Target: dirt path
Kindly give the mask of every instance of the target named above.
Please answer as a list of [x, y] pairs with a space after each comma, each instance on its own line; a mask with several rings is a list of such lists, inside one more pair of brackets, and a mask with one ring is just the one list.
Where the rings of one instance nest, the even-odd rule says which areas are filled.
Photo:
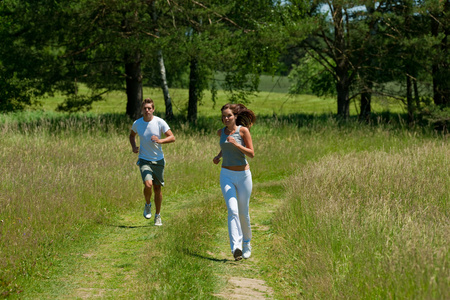
[[[143, 218], [140, 210], [135, 210], [122, 216], [110, 224], [99, 226], [98, 231], [91, 233], [88, 241], [76, 247], [60, 257], [54, 268], [39, 281], [32, 289], [32, 293], [24, 293], [20, 299], [89, 299], [93, 298], [106, 299], [142, 299], [144, 286], [140, 280], [142, 268], [140, 264], [144, 258], [148, 257], [149, 241], [155, 238], [164, 227], [154, 226], [152, 221]], [[274, 291], [262, 280], [261, 271], [261, 265], [267, 252], [264, 248], [270, 238], [270, 220], [276, 199], [262, 191], [257, 191], [252, 199], [251, 212], [253, 232], [252, 251], [252, 256], [249, 260], [234, 261], [231, 254], [228, 250], [228, 236], [225, 219], [217, 245], [213, 245], [210, 255], [228, 263], [216, 270], [216, 274], [224, 279], [227, 283], [224, 289], [214, 296], [226, 299], [271, 299]], [[168, 205], [167, 209], [175, 210]]]
[[103, 298], [118, 298], [127, 297], [134, 298], [139, 292], [139, 281], [138, 274], [139, 266], [147, 240], [151, 238], [153, 232], [149, 229], [158, 230], [159, 228], [154, 226], [143, 218], [139, 219], [134, 215], [123, 215], [116, 224], [111, 225], [107, 225], [106, 232], [99, 238], [96, 246], [85, 253], [79, 253], [81, 259], [75, 274], [70, 274], [65, 279], [75, 283], [77, 287], [67, 297], [73, 299], [79, 298], [88, 299], [96, 297]]
[[229, 299], [266, 299], [272, 296], [273, 292], [271, 288], [267, 287], [265, 281], [257, 279], [234, 277], [228, 281], [230, 285], [230, 289], [221, 294], [224, 298]]
[[83, 239], [84, 243], [70, 248], [70, 252], [62, 254], [57, 258], [53, 268], [39, 280], [30, 284], [30, 291], [25, 290], [19, 299], [89, 299], [94, 298], [109, 299], [139, 299], [141, 285], [139, 278], [138, 270], [140, 270], [139, 264], [143, 256], [148, 242], [159, 228], [143, 218], [136, 215], [136, 211], [122, 216], [112, 223], [99, 226], [96, 231], [92, 232]]
[[[224, 276], [227, 276], [227, 287], [220, 293], [215, 295], [225, 299], [271, 299], [273, 296], [273, 291], [261, 277], [260, 272], [265, 257], [269, 252], [267, 248], [271, 238], [271, 232], [270, 225], [273, 214], [279, 203], [275, 190], [279, 190], [278, 183], [274, 184], [270, 183], [264, 183], [255, 185], [251, 200], [250, 209], [253, 236], [252, 241], [252, 255], [250, 259], [237, 262], [230, 263]], [[230, 259], [231, 253], [219, 253], [220, 259]], [[227, 229], [224, 227], [222, 236], [227, 237]]]
[[219, 293], [215, 295], [215, 296], [225, 299], [271, 299], [273, 295], [273, 291], [262, 278], [261, 280], [259, 273], [261, 268], [259, 258], [262, 254], [253, 253], [251, 258], [247, 260], [235, 261], [232, 258], [231, 252], [226, 251], [222, 251], [219, 253], [209, 253], [210, 255], [218, 258], [219, 260], [226, 261], [224, 265], [225, 270], [219, 275], [225, 279], [227, 283], [224, 289]]

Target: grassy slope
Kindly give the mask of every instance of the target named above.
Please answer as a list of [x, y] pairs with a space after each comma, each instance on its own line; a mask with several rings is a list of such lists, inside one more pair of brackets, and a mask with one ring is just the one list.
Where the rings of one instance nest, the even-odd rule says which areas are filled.
[[[328, 97], [320, 98], [310, 95], [296, 95], [290, 96], [287, 94], [289, 87], [289, 80], [285, 77], [280, 77], [262, 76], [259, 88], [260, 92], [249, 98], [253, 107], [259, 114], [264, 115], [296, 113], [305, 113], [324, 114], [336, 113], [337, 109], [336, 101], [335, 97]], [[97, 113], [124, 113], [126, 106], [126, 95], [124, 91], [110, 93], [105, 96], [105, 101], [98, 102], [93, 104], [92, 112]], [[184, 89], [171, 89], [170, 93], [173, 103], [173, 109], [175, 114], [185, 114], [188, 101], [188, 92]], [[378, 113], [388, 111], [392, 113], [404, 113], [403, 109], [399, 103], [392, 102], [387, 99], [374, 98], [372, 104], [373, 111]], [[217, 111], [212, 108], [211, 93], [205, 92], [203, 103], [198, 110], [200, 116], [217, 116]], [[144, 97], [150, 97], [156, 101], [156, 105], [162, 113], [164, 106], [164, 101], [161, 89], [157, 88], [144, 88]], [[57, 95], [54, 97], [44, 99], [42, 107], [44, 111], [52, 111], [63, 101], [63, 97]], [[227, 95], [221, 90], [218, 91], [216, 109], [227, 102]], [[350, 107], [351, 114], [357, 114], [359, 107], [353, 103]], [[80, 93], [88, 93], [87, 89], [81, 85]]]

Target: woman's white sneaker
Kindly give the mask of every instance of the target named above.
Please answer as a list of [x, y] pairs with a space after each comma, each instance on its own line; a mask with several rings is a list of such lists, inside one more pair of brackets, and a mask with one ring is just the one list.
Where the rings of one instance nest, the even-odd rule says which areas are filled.
[[243, 245], [243, 258], [246, 259], [250, 258], [251, 254], [251, 246], [250, 242], [244, 242]]

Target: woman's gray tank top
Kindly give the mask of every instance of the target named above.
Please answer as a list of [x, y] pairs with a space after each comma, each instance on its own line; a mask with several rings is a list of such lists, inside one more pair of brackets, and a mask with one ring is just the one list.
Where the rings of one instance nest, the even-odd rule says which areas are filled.
[[220, 145], [222, 152], [223, 161], [222, 162], [222, 166], [238, 166], [247, 165], [247, 161], [244, 154], [235, 146], [227, 141], [227, 136], [232, 136], [236, 141], [239, 145], [246, 146], [242, 138], [239, 133], [241, 126], [240, 124], [233, 134], [227, 135], [225, 133], [225, 128], [223, 128], [221, 133], [220, 140]]

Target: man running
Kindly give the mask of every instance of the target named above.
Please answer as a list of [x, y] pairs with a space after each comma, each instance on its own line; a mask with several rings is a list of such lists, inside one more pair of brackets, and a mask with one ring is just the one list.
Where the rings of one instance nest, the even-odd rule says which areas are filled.
[[[161, 227], [162, 223], [160, 213], [162, 201], [162, 186], [164, 186], [164, 173], [165, 161], [161, 144], [171, 143], [175, 142], [175, 138], [167, 123], [163, 119], [153, 115], [155, 110], [154, 101], [148, 98], [143, 101], [142, 108], [142, 112], [143, 116], [134, 122], [131, 129], [129, 139], [133, 153], [139, 153], [137, 165], [139, 166], [144, 186], [144, 195], [146, 203], [144, 209], [144, 218], [151, 219], [151, 204], [152, 188], [154, 193], [155, 213], [154, 224]], [[140, 146], [136, 147], [136, 135], [139, 135], [140, 141]], [[165, 138], [161, 138], [164, 133]]]

